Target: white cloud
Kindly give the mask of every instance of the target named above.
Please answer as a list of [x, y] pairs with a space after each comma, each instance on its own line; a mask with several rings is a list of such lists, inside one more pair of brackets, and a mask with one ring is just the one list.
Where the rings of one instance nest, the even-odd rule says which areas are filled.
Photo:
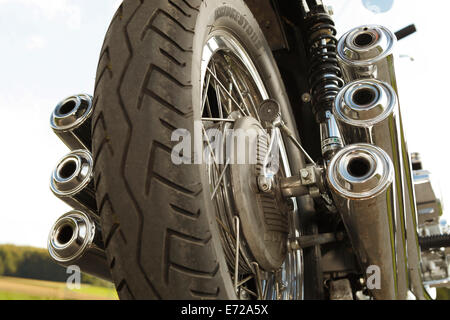
[[81, 25], [81, 11], [80, 7], [74, 4], [69, 0], [0, 0], [0, 4], [6, 4], [8, 3], [18, 5], [16, 4], [20, 4], [29, 7], [29, 9], [37, 9], [35, 13], [38, 19], [40, 18], [44, 18], [49, 20], [53, 20], [57, 18], [64, 20], [67, 26], [72, 29], [79, 29]]
[[47, 41], [42, 37], [38, 35], [36, 35], [29, 38], [26, 45], [26, 48], [30, 50], [34, 50], [43, 49], [45, 46], [46, 48]]

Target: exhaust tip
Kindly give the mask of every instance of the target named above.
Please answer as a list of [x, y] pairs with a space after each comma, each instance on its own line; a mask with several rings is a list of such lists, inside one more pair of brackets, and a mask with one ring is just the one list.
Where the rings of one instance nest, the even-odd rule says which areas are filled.
[[374, 25], [368, 25], [355, 28], [343, 35], [338, 44], [338, 56], [344, 63], [364, 66], [365, 64], [369, 65], [382, 59], [391, 54], [396, 42], [396, 37], [390, 30], [382, 26]]
[[343, 122], [355, 126], [360, 126], [364, 127], [373, 125], [383, 121], [391, 115], [395, 111], [397, 104], [397, 97], [395, 92], [389, 84], [375, 80], [360, 80], [349, 83], [337, 94], [333, 108], [333, 113], [339, 122]]
[[76, 150], [62, 158], [54, 170], [51, 177], [51, 189], [54, 194], [58, 196], [67, 196], [76, 193], [85, 187], [91, 182], [93, 175], [93, 160], [90, 152], [83, 150]]
[[363, 31], [354, 37], [353, 42], [355, 45], [361, 48], [366, 48], [373, 44], [376, 40], [376, 35], [373, 33], [369, 31]]
[[71, 211], [58, 219], [52, 227], [48, 239], [48, 250], [51, 257], [59, 263], [69, 263], [78, 259], [89, 246], [92, 243], [95, 232], [95, 225], [92, 219], [86, 214], [80, 211]]
[[92, 96], [85, 94], [80, 94], [69, 97], [60, 102], [55, 108], [51, 116], [50, 124], [53, 130], [57, 131], [65, 131], [74, 129], [78, 127], [84, 123], [91, 116], [93, 108]]
[[343, 149], [334, 157], [329, 166], [327, 174], [328, 183], [333, 190], [342, 197], [349, 199], [357, 199], [362, 200], [374, 197], [385, 191], [393, 183], [394, 171], [392, 162], [387, 154], [381, 149], [373, 145], [365, 144], [349, 145]]

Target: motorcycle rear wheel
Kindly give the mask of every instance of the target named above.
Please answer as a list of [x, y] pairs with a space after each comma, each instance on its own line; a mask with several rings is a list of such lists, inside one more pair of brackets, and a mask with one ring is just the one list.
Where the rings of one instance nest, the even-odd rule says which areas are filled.
[[[288, 254], [277, 280], [269, 285], [275, 277], [264, 275], [265, 279], [245, 286], [247, 294], [236, 294], [233, 275], [224, 247], [223, 231], [215, 213], [217, 209], [211, 199], [212, 188], [207, 165], [175, 165], [171, 160], [172, 149], [178, 143], [171, 140], [173, 131], [182, 128], [194, 133], [194, 122], [202, 119], [201, 109], [207, 69], [210, 65], [204, 55], [210, 39], [219, 34], [227, 42], [236, 44], [235, 53], [229, 46], [222, 51], [242, 62], [253, 79], [248, 80], [260, 83], [263, 93], [259, 92], [261, 99], [272, 98], [280, 102], [283, 118], [293, 131], [297, 131], [283, 83], [270, 49], [253, 15], [242, 0], [155, 0], [149, 1], [127, 0], [122, 4], [114, 17], [106, 36], [99, 62], [94, 98], [93, 145], [97, 199], [106, 250], [116, 288], [121, 299], [224, 299], [249, 298], [254, 294], [266, 299], [299, 299], [303, 298], [301, 255]], [[297, 172], [302, 165], [301, 156], [287, 143], [288, 171]], [[290, 229], [298, 231], [298, 224]], [[246, 279], [240, 275], [239, 282]]]

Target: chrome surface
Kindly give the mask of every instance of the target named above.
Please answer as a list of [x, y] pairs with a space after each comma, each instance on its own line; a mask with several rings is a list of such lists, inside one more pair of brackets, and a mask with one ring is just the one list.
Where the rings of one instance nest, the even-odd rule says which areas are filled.
[[379, 266], [381, 274], [381, 290], [377, 289], [370, 290], [375, 299], [397, 299], [397, 284], [394, 236], [395, 232], [393, 222], [395, 218], [395, 202], [393, 181], [394, 177], [394, 168], [389, 156], [380, 148], [369, 144], [357, 144], [346, 147], [335, 155], [328, 167], [327, 180], [336, 205], [343, 219], [347, 232], [364, 271], [370, 266], [374, 265]]
[[50, 124], [55, 134], [72, 150], [82, 149], [91, 150], [91, 121], [93, 110], [93, 105], [92, 96], [85, 94], [81, 94], [66, 98], [58, 104], [51, 115]]
[[51, 175], [50, 188], [54, 195], [66, 203], [74, 209], [84, 211], [92, 215], [97, 215], [97, 207], [96, 203], [94, 182], [93, 175], [93, 162], [92, 155], [87, 150], [75, 150], [70, 153], [61, 159]]
[[102, 240], [100, 228], [98, 222], [89, 215], [79, 211], [71, 211], [59, 218], [51, 228], [48, 239], [48, 251], [52, 259], [57, 263], [65, 267], [76, 265], [81, 271], [106, 280], [112, 281]]
[[342, 139], [341, 134], [337, 125], [336, 120], [332, 112], [326, 111], [325, 114], [325, 120], [320, 123], [321, 148], [324, 159], [329, 160], [341, 149], [343, 148], [344, 144]]
[[367, 80], [357, 80], [346, 85], [337, 96], [333, 110], [337, 120], [346, 144], [367, 143], [378, 146], [388, 154], [393, 163], [395, 174], [395, 214], [394, 225], [395, 253], [397, 269], [397, 299], [407, 299], [408, 285], [407, 253], [405, 217], [408, 213], [405, 208], [405, 197], [406, 191], [403, 184], [403, 166], [400, 142], [399, 112], [396, 94], [389, 84], [371, 79]]
[[384, 27], [375, 25], [368, 25], [355, 28], [343, 35], [338, 44], [338, 59], [346, 82], [358, 79], [374, 78], [391, 84], [390, 75], [394, 74], [393, 56], [393, 52], [396, 42], [395, 36], [391, 31]]
[[[215, 161], [221, 157], [212, 151], [207, 169], [216, 210], [216, 218], [226, 258], [234, 284], [238, 291], [237, 297], [247, 296], [265, 299], [300, 299], [303, 295], [302, 278], [301, 252], [283, 252], [283, 246], [287, 247], [287, 237], [284, 244], [279, 247], [278, 254], [285, 259], [276, 263], [279, 269], [271, 270], [261, 257], [256, 260], [248, 243], [249, 233], [252, 227], [246, 217], [248, 209], [257, 215], [268, 210], [261, 206], [262, 201], [257, 201], [258, 197], [269, 197], [270, 201], [275, 201], [269, 189], [261, 193], [258, 188], [257, 169], [255, 165], [238, 165], [231, 161], [228, 165]], [[247, 127], [247, 122], [264, 127], [258, 109], [262, 102], [270, 98], [264, 83], [246, 50], [235, 37], [225, 30], [215, 30], [209, 37], [204, 46], [201, 69], [201, 115], [204, 135], [206, 140], [206, 148], [212, 150], [212, 144], [207, 133], [210, 128], [224, 133], [236, 127]], [[272, 128], [269, 132], [270, 141], [278, 144], [280, 151], [280, 175], [289, 177], [291, 173], [286, 148], [278, 129]], [[294, 198], [293, 210], [286, 212], [286, 232], [296, 236], [300, 235], [297, 217], [298, 206]], [[276, 203], [274, 213], [279, 216], [282, 211]], [[238, 217], [240, 230], [236, 230], [236, 221]], [[247, 201], [254, 198], [257, 200], [242, 206]], [[282, 105], [281, 110], [285, 110], [286, 106]], [[253, 292], [252, 287], [258, 289]], [[265, 174], [269, 178], [270, 174]]]
[[[359, 79], [375, 79], [389, 84], [394, 90], [398, 96], [398, 92], [397, 81], [395, 73], [395, 62], [396, 58], [395, 49], [396, 39], [394, 34], [384, 27], [375, 25], [369, 25], [356, 28], [343, 35], [338, 44], [338, 52], [339, 62], [344, 74], [344, 78], [347, 83]], [[407, 262], [409, 273], [409, 286], [414, 295], [419, 299], [424, 299], [425, 297], [423, 290], [420, 268], [420, 250], [418, 242], [417, 229], [417, 220], [416, 203], [413, 182], [411, 161], [406, 141], [403, 123], [400, 108], [398, 114], [398, 121], [399, 134], [398, 138], [399, 150], [401, 157], [398, 161], [402, 164], [402, 170], [401, 175], [404, 193], [406, 241], [407, 241]]]
[[305, 186], [302, 182], [301, 177], [297, 176], [291, 176], [293, 177], [284, 178], [280, 178], [280, 183], [279, 181], [281, 191], [283, 196], [287, 198], [298, 197], [300, 197], [308, 194], [309, 190], [307, 186]]

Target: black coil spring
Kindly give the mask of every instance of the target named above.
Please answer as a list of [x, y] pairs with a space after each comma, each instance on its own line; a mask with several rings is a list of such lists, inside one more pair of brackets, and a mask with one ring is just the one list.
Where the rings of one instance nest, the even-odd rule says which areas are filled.
[[342, 78], [342, 73], [337, 61], [337, 45], [338, 41], [335, 37], [337, 33], [334, 22], [329, 14], [319, 13], [307, 18], [306, 23], [308, 41], [310, 69], [309, 70], [309, 80], [311, 88], [312, 100], [315, 113], [332, 110], [332, 105], [339, 91], [344, 85], [344, 81]]

